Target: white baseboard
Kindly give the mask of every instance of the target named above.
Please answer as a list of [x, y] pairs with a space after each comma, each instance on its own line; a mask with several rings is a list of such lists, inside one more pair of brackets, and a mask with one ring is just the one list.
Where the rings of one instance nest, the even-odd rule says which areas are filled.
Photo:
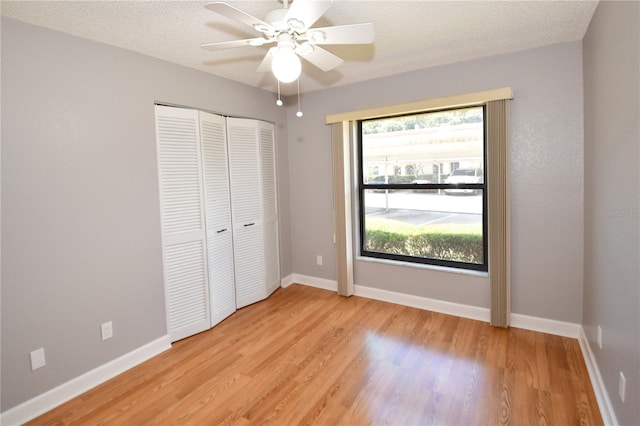
[[4, 426], [19, 425], [31, 420], [48, 411], [139, 364], [171, 348], [171, 343], [168, 335], [166, 335], [79, 376], [57, 387], [52, 389], [2, 413], [0, 417], [0, 423]]
[[397, 304], [450, 315], [487, 322], [489, 321], [489, 309], [428, 298], [379, 289], [360, 285], [354, 285], [354, 294], [358, 296]]
[[[359, 285], [354, 285], [354, 295], [356, 296], [388, 302], [402, 305], [471, 319], [475, 319], [487, 322], [489, 321], [489, 309], [483, 308], [449, 302], [385, 290]], [[337, 291], [337, 283], [336, 281], [299, 274], [291, 274], [283, 279], [281, 284], [284, 289], [294, 283], [317, 288], [333, 291]]]
[[511, 313], [510, 316], [510, 326], [523, 329], [545, 333], [564, 337], [568, 337], [578, 339], [582, 328], [580, 324], [566, 322], [531, 316]]
[[[486, 308], [449, 302], [425, 297], [411, 295], [355, 284], [353, 293], [358, 296], [402, 305], [486, 322], [490, 322], [490, 310]], [[512, 313], [510, 317], [510, 325], [514, 327], [551, 334], [578, 339], [582, 327], [578, 324]], [[337, 281], [297, 274], [292, 274], [282, 280], [282, 287], [286, 287], [294, 283], [328, 290], [337, 291]]]
[[619, 425], [605, 386], [597, 363], [583, 327], [581, 327], [578, 339], [585, 363], [599, 408], [605, 426], [612, 426]]
[[333, 291], [337, 291], [337, 283], [335, 280], [331, 280], [309, 276], [298, 274], [293, 273], [286, 277], [281, 280], [281, 286], [285, 288], [294, 283], [302, 284], [303, 285]]
[[296, 274], [291, 274], [281, 279], [281, 287], [284, 288], [285, 288], [296, 282], [295, 277]]

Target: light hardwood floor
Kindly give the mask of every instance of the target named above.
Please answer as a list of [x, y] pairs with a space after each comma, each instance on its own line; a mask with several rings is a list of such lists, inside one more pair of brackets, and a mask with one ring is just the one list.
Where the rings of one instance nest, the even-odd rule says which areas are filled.
[[497, 329], [485, 323], [357, 297], [343, 298], [332, 292], [296, 285], [277, 291], [267, 300], [242, 309], [212, 329], [174, 344], [171, 349], [34, 420], [31, 424], [134, 425], [172, 424], [202, 425], [235, 424], [301, 424], [336, 425], [340, 424], [443, 425], [595, 425], [603, 424], [577, 340], [518, 329]]

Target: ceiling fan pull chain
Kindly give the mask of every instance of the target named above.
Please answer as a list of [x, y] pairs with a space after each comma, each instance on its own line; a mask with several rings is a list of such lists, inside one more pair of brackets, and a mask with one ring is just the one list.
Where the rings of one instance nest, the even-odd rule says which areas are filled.
[[297, 79], [297, 87], [298, 105], [298, 110], [296, 114], [297, 117], [302, 117], [303, 115], [302, 111], [301, 110], [300, 94], [300, 90], [299, 77]]
[[278, 97], [276, 103], [277, 106], [281, 106], [283, 105], [283, 101], [281, 100], [280, 91], [280, 82], [277, 78], [277, 85]]

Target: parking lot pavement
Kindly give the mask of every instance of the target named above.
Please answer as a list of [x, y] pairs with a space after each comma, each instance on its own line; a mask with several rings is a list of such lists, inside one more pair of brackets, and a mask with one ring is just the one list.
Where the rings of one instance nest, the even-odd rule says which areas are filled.
[[478, 195], [451, 195], [427, 193], [419, 193], [405, 190], [386, 193], [367, 192], [365, 200], [366, 205], [365, 214], [369, 217], [387, 218], [415, 225], [441, 224], [446, 223], [459, 224], [482, 223], [482, 197]]
[[465, 224], [482, 223], [482, 215], [473, 213], [458, 213], [434, 211], [399, 209], [389, 209], [389, 211], [383, 208], [367, 208], [365, 213], [367, 217], [383, 218], [388, 219], [395, 220], [415, 225], [424, 225], [450, 223], [455, 224]]
[[365, 196], [365, 203], [367, 211], [370, 209], [409, 210], [420, 212], [443, 212], [459, 214], [473, 214], [482, 216], [482, 196], [478, 195], [451, 195], [415, 192], [407, 190], [388, 192], [367, 192]]

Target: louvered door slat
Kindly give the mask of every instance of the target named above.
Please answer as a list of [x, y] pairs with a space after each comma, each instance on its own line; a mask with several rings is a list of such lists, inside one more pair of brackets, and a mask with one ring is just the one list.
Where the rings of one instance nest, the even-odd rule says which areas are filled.
[[236, 311], [236, 292], [234, 276], [234, 265], [232, 233], [231, 228], [218, 234], [217, 232], [208, 242], [209, 264], [210, 294], [212, 316], [211, 317], [212, 326], [218, 323], [231, 314]]
[[273, 125], [266, 126], [267, 123], [261, 123], [260, 134], [261, 177], [262, 183], [263, 215], [269, 218], [277, 216], [276, 174], [276, 169]]
[[277, 221], [274, 220], [263, 224], [263, 241], [265, 276], [265, 283], [267, 287], [267, 293], [269, 294], [280, 286], [279, 261], [279, 255], [278, 232]]
[[205, 207], [206, 217], [210, 303], [211, 311], [211, 327], [221, 321], [236, 310], [232, 229], [228, 162], [226, 132], [226, 121], [224, 117], [206, 113], [200, 111], [200, 120], [201, 142], [203, 159]]
[[175, 341], [204, 330], [208, 328], [210, 323], [209, 311], [206, 249], [201, 174], [198, 116], [197, 111], [160, 106], [156, 106], [156, 122], [163, 250], [165, 283], [168, 318], [168, 330], [171, 340]]
[[187, 192], [161, 191], [161, 202], [163, 206], [176, 205], [190, 206], [191, 208], [184, 211], [185, 215], [172, 215], [172, 209], [163, 209], [163, 230], [168, 234], [198, 230], [202, 228], [201, 217], [201, 199], [199, 189], [200, 185], [196, 117], [174, 117], [160, 114], [157, 118], [158, 138], [158, 150], [161, 188], [168, 187], [178, 182], [191, 190]]
[[267, 297], [264, 276], [264, 271], [262, 257], [262, 230], [260, 226], [255, 225], [248, 227], [234, 230], [234, 250], [236, 285], [236, 292], [237, 308], [243, 307], [263, 299]]
[[228, 143], [230, 170], [231, 193], [233, 194], [232, 209], [233, 224], [254, 222], [260, 218], [260, 183], [258, 165], [258, 146], [257, 129], [254, 120], [228, 118]]
[[275, 140], [274, 126], [268, 123], [260, 122], [260, 154], [263, 209], [263, 232], [265, 280], [268, 295], [280, 286], [279, 254], [278, 231], [277, 196]]
[[236, 304], [238, 308], [242, 307], [266, 298], [266, 291], [263, 260], [262, 233], [262, 211], [259, 150], [259, 129], [257, 120], [227, 118], [230, 175], [232, 202], [233, 239], [236, 287]]
[[226, 226], [231, 223], [229, 177], [227, 161], [226, 126], [224, 117], [201, 113], [201, 130], [203, 159], [205, 175], [205, 185], [206, 215], [207, 225], [213, 229]]

